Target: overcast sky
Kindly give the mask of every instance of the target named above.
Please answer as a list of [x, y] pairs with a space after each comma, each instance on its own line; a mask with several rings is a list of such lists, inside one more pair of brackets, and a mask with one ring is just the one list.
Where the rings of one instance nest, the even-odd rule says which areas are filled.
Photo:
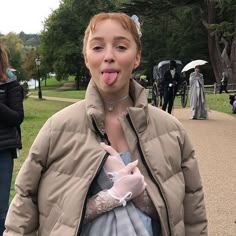
[[60, 0], [1, 0], [0, 3], [1, 12], [0, 15], [0, 33], [5, 34], [12, 32], [19, 33], [22, 31], [27, 34], [34, 33], [39, 33], [43, 28], [43, 22], [48, 16], [51, 12], [59, 7]]

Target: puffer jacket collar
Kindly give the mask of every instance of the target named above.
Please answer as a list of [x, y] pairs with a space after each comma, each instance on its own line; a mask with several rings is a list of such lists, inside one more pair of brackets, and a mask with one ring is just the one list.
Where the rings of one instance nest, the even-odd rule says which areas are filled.
[[[148, 103], [145, 89], [134, 80], [132, 78], [130, 81], [130, 95], [134, 102], [134, 106], [127, 109], [127, 112], [137, 133], [141, 133], [146, 129], [148, 122]], [[103, 102], [100, 94], [93, 80], [91, 79], [87, 89], [85, 98], [86, 104], [86, 109], [88, 120], [89, 125], [91, 129], [95, 131], [95, 128], [93, 122], [95, 122], [96, 126], [103, 135], [105, 132], [104, 124], [105, 116], [105, 111]]]
[[8, 78], [7, 80], [3, 81], [0, 80], [0, 85], [7, 84], [12, 82], [16, 80], [16, 77], [12, 78]]

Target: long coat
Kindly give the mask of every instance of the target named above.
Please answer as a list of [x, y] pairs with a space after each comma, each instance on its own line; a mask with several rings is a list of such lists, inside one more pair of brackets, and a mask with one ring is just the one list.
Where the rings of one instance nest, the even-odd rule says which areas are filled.
[[194, 72], [190, 74], [189, 84], [190, 86], [189, 95], [190, 93], [190, 102], [191, 114], [192, 118], [199, 119], [205, 119], [208, 117], [206, 101], [204, 89], [204, 85], [203, 74]]
[[163, 83], [164, 89], [170, 88], [169, 87], [170, 82], [172, 85], [173, 83], [173, 87], [177, 90], [179, 85], [181, 81], [181, 78], [179, 73], [177, 72], [175, 72], [174, 77], [172, 77], [171, 72], [170, 70], [167, 70], [164, 75]]
[[[83, 221], [88, 193], [91, 185], [106, 160], [107, 154], [101, 147], [100, 142], [107, 139], [104, 127], [104, 105], [93, 81], [91, 80], [86, 93], [86, 99], [69, 106], [51, 117], [41, 129], [30, 150], [29, 154], [20, 171], [15, 184], [16, 194], [10, 206], [6, 221], [6, 231], [3, 236], [23, 235], [28, 236], [38, 235], [47, 236], [61, 235], [72, 236], [79, 235]], [[207, 235], [207, 221], [203, 190], [197, 162], [194, 156], [194, 150], [183, 127], [176, 118], [157, 108], [147, 104], [147, 99], [145, 91], [137, 82], [131, 80], [130, 89], [130, 95], [134, 100], [134, 107], [129, 107], [126, 112], [119, 120], [123, 129], [133, 161], [139, 158], [139, 168], [145, 177], [147, 184], [147, 190], [155, 206], [160, 218], [163, 236], [192, 236]]]

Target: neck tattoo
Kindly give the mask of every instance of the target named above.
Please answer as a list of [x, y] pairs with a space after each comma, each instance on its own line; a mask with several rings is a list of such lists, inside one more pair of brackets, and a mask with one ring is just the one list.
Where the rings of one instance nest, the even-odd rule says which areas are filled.
[[130, 96], [128, 95], [125, 96], [119, 99], [112, 101], [104, 101], [105, 105], [108, 107], [108, 111], [111, 112], [114, 110], [114, 105], [128, 98]]

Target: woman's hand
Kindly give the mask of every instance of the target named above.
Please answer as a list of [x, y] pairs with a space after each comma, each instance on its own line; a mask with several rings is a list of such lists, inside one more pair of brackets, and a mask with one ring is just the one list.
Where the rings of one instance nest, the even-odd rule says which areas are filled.
[[106, 161], [104, 165], [104, 168], [107, 173], [112, 172], [117, 172], [123, 168], [125, 167], [125, 165], [122, 160], [118, 152], [114, 150], [111, 146], [104, 144], [106, 143], [101, 143], [101, 145], [104, 149], [106, 151], [110, 154]]
[[143, 192], [146, 187], [146, 184], [144, 180], [144, 176], [141, 173], [137, 166], [138, 164], [138, 160], [135, 161], [130, 163], [126, 166], [125, 165], [122, 160], [118, 152], [114, 150], [111, 146], [104, 144], [106, 143], [101, 143], [101, 145], [110, 155], [107, 159], [104, 165], [105, 170], [111, 178], [114, 183], [112, 188], [109, 191], [112, 197], [116, 199], [120, 199], [129, 200], [138, 196]]
[[146, 184], [144, 180], [144, 176], [141, 173], [137, 167], [138, 162], [137, 160], [135, 161], [130, 163], [118, 172], [118, 174], [115, 180], [112, 188], [108, 190], [108, 192], [113, 198], [118, 199], [125, 205], [125, 201], [136, 197], [142, 193], [145, 189], [146, 188]]

